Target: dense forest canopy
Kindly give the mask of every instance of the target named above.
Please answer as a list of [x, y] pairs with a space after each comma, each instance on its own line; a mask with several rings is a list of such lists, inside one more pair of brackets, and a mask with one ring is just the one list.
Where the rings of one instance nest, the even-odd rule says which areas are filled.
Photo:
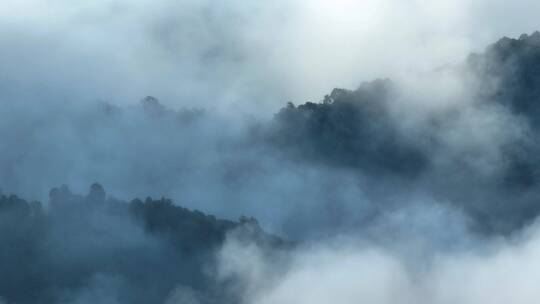
[[71, 193], [67, 186], [52, 189], [50, 195], [50, 208], [44, 208], [40, 202], [28, 202], [16, 196], [0, 196], [0, 241], [2, 245], [0, 260], [0, 293], [8, 303], [51, 303], [87, 301], [101, 302], [103, 296], [88, 289], [95, 285], [112, 291], [119, 303], [163, 303], [179, 285], [195, 293], [204, 295], [204, 303], [222, 303], [229, 297], [214, 278], [216, 258], [213, 253], [225, 242], [227, 235], [232, 233], [244, 240], [272, 250], [281, 249], [291, 246], [278, 238], [264, 233], [254, 218], [242, 217], [238, 222], [218, 219], [198, 211], [191, 211], [173, 204], [172, 200], [147, 198], [143, 201], [136, 199], [128, 203], [107, 197], [102, 186], [96, 183], [91, 186], [88, 194], [84, 196]]

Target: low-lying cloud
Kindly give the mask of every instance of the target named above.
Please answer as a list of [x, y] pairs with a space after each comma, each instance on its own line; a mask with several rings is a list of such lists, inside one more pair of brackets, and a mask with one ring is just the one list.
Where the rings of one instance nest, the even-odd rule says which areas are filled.
[[3, 68], [2, 99], [11, 102], [22, 100], [61, 100], [71, 103], [100, 100], [106, 100], [121, 104], [132, 103], [145, 95], [158, 95], [169, 105], [207, 107], [261, 114], [259, 110], [274, 111], [286, 100], [316, 100], [335, 87], [355, 87], [362, 82], [381, 77], [409, 79], [411, 75], [449, 64], [459, 63], [472, 51], [479, 51], [487, 44], [505, 35], [514, 36], [535, 30], [534, 8], [539, 6], [534, 1], [522, 0], [513, 3], [511, 7], [500, 1], [377, 1], [278, 1], [270, 3], [249, 3], [238, 0], [222, 4], [205, 1], [146, 1], [102, 0], [84, 4], [67, 1], [10, 0], [0, 5], [2, 51], [0, 58]]
[[[304, 0], [264, 2], [152, 1], [101, 0], [83, 4], [68, 1], [6, 0], [0, 7], [0, 183], [2, 201], [0, 237], [10, 243], [0, 253], [0, 304], [34, 299], [27, 289], [37, 291], [43, 303], [127, 303], [152, 301], [166, 304], [245, 303], [407, 303], [531, 303], [539, 296], [532, 283], [539, 272], [538, 196], [540, 189], [539, 131], [540, 33], [518, 36], [535, 30], [538, 2], [519, 0], [511, 5], [502, 1], [402, 1]], [[107, 205], [86, 206], [93, 198], [73, 195], [64, 184], [81, 194], [96, 180], [108, 189]], [[121, 202], [149, 196], [173, 198], [174, 203], [229, 219], [223, 220], [178, 208], [167, 199]], [[67, 197], [66, 206], [55, 210], [59, 192]], [[24, 203], [9, 194], [44, 203]], [[288, 242], [262, 232], [261, 228], [293, 242]], [[258, 238], [274, 240], [276, 244], [260, 244]]]
[[[455, 252], [433, 253], [422, 255], [404, 256], [403, 251], [391, 250], [382, 246], [371, 246], [351, 241], [337, 240], [315, 244], [298, 249], [286, 257], [279, 260], [267, 258], [232, 241], [225, 246], [221, 254], [222, 271], [231, 276], [242, 277], [245, 284], [242, 303], [328, 303], [332, 302], [349, 303], [367, 302], [376, 304], [393, 303], [434, 303], [438, 304], [455, 303], [530, 303], [535, 301], [539, 294], [534, 281], [540, 270], [537, 257], [540, 253], [537, 224], [515, 239], [500, 240], [487, 243], [479, 242], [472, 248]], [[404, 243], [408, 240], [397, 240]]]

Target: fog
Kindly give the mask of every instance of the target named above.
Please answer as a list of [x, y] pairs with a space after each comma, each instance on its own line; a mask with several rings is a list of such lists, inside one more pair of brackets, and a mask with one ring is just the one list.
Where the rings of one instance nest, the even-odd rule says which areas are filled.
[[[397, 251], [381, 247], [359, 245], [352, 242], [330, 242], [322, 246], [316, 245], [301, 249], [279, 261], [271, 260], [230, 241], [221, 254], [223, 276], [241, 276], [245, 283], [243, 299], [242, 303], [328, 303], [338, 301], [342, 303], [366, 302], [379, 304], [400, 302], [405, 303], [533, 303], [539, 294], [533, 282], [539, 271], [537, 259], [539, 253], [538, 242], [538, 228], [534, 227], [518, 240], [476, 244], [475, 249], [434, 255], [411, 261], [410, 257], [405, 258]], [[251, 254], [239, 254], [247, 252]]]
[[399, 1], [395, 0], [373, 1], [274, 1], [270, 3], [248, 3], [238, 0], [221, 5], [205, 1], [146, 1], [102, 0], [84, 4], [69, 1], [9, 0], [0, 5], [2, 55], [2, 99], [61, 100], [72, 103], [100, 100], [112, 101], [116, 103], [133, 103], [147, 95], [159, 96], [167, 105], [207, 107], [255, 113], [262, 108], [275, 111], [285, 101], [317, 100], [335, 87], [352, 88], [378, 77], [407, 78], [415, 73], [462, 61], [471, 51], [480, 51], [488, 44], [504, 36], [516, 36], [536, 30], [535, 11], [539, 4], [534, 1], [520, 0], [509, 6], [503, 1]]
[[531, 282], [538, 274], [538, 226], [540, 183], [540, 89], [540, 35], [536, 16], [540, 3], [518, 0], [511, 4], [501, 1], [298, 0], [249, 3], [244, 1], [101, 0], [86, 4], [60, 0], [8, 0], [0, 4], [0, 223], [0, 241], [7, 244], [0, 257], [0, 303], [201, 303], [390, 303], [398, 300], [404, 303], [531, 303], [539, 296]]

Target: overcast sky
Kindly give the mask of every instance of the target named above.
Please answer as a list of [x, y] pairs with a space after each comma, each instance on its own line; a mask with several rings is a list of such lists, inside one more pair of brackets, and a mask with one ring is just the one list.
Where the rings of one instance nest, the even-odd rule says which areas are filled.
[[459, 63], [470, 51], [481, 51], [486, 45], [505, 35], [513, 36], [534, 31], [539, 27], [536, 12], [540, 11], [540, 1], [514, 0], [511, 6], [503, 0], [333, 0], [253, 1], [233, 0], [225, 2], [182, 0], [99, 0], [93, 1], [43, 0], [4, 0], [0, 5], [0, 91], [2, 101], [52, 99], [74, 102], [105, 100], [116, 103], [132, 103], [147, 95], [159, 96], [165, 104], [176, 106], [214, 107], [225, 111], [241, 109], [249, 113], [265, 108], [276, 109], [287, 101], [319, 100], [334, 87], [355, 88], [359, 83], [378, 77], [399, 78], [443, 65]]

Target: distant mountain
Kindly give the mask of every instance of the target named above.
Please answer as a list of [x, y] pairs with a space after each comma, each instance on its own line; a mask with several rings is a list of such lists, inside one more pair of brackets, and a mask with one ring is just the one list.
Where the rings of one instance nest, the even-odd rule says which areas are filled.
[[[335, 89], [320, 102], [316, 103], [309, 102], [296, 106], [290, 103], [278, 112], [262, 137], [267, 139], [280, 153], [284, 153], [296, 160], [318, 165], [335, 167], [376, 178], [381, 188], [391, 188], [401, 184], [412, 189], [419, 188], [464, 210], [472, 219], [472, 225], [485, 232], [509, 233], [531, 221], [540, 213], [540, 169], [540, 133], [540, 31], [529, 35], [523, 35], [518, 39], [504, 38], [487, 48], [483, 54], [471, 54], [463, 65], [470, 96], [475, 100], [465, 107], [460, 103], [450, 110], [431, 113], [424, 125], [417, 125], [413, 135], [399, 123], [408, 117], [395, 111], [396, 90], [391, 80], [378, 80], [363, 84], [355, 90]], [[515, 137], [509, 137], [501, 146], [483, 147], [475, 151], [451, 151], [447, 141], [449, 133], [467, 138], [467, 131], [452, 131], [464, 128], [460, 124], [467, 111], [475, 111], [493, 119], [509, 120], [507, 127], [521, 129]], [[485, 159], [490, 149], [501, 153], [496, 164], [491, 165], [501, 169], [488, 175], [482, 174], [477, 169]], [[500, 130], [482, 133], [497, 135]]]
[[[360, 191], [344, 196], [348, 203], [361, 205], [358, 218], [350, 217], [349, 210], [338, 206], [339, 194], [320, 199], [323, 208], [298, 214], [307, 217], [318, 211], [339, 232], [344, 219], [354, 218], [346, 223], [360, 233], [380, 216], [414, 201], [400, 198], [403, 193], [419, 193], [463, 213], [471, 229], [485, 236], [511, 235], [540, 216], [540, 44], [540, 32], [514, 39], [504, 38], [489, 47], [481, 54], [472, 54], [463, 65], [474, 102], [434, 113], [414, 126], [415, 133], [403, 127], [404, 114], [396, 112], [396, 86], [390, 79], [368, 82], [353, 90], [335, 89], [320, 102], [285, 106], [268, 122], [256, 125], [251, 132], [222, 134], [219, 123], [211, 128], [197, 123], [211, 118], [202, 110], [171, 111], [153, 97], [144, 98], [139, 108], [128, 111], [106, 104], [94, 109], [91, 115], [81, 110], [79, 119], [72, 119], [69, 111], [56, 113], [27, 129], [11, 135], [6, 141], [14, 152], [4, 160], [3, 181], [27, 182], [25, 172], [50, 172], [58, 165], [71, 161], [64, 169], [68, 171], [85, 162], [124, 182], [124, 189], [158, 186], [174, 180], [187, 180], [209, 160], [219, 160], [192, 184], [217, 176], [214, 186], [233, 181], [244, 187], [255, 174], [264, 175], [268, 167], [281, 173], [281, 165], [305, 164], [331, 180], [334, 172], [348, 172], [360, 186], [366, 202], [356, 196]], [[39, 202], [29, 202], [16, 196], [0, 195], [0, 294], [7, 303], [99, 303], [112, 297], [119, 303], [163, 303], [178, 287], [198, 296], [199, 303], [237, 303], [234, 279], [223, 281], [216, 276], [216, 253], [230, 237], [256, 245], [270, 255], [293, 246], [287, 241], [264, 232], [253, 218], [243, 217], [237, 221], [226, 220], [178, 206], [167, 198], [123, 201], [110, 198], [100, 184], [93, 184], [87, 196], [74, 194], [65, 186], [52, 189], [47, 209]], [[462, 125], [469, 112], [489, 120], [505, 119], [511, 122], [496, 130], [473, 130], [494, 126], [490, 124]], [[46, 157], [35, 153], [30, 163], [20, 164], [27, 152], [37, 147], [48, 147], [51, 138], [56, 140], [56, 148]], [[516, 127], [517, 131], [506, 136], [501, 142], [482, 139], [471, 134], [498, 137], [505, 127]], [[296, 197], [268, 195], [267, 203], [280, 199], [301, 200], [311, 185], [307, 183]], [[50, 122], [62, 124], [56, 128], [40, 130]], [[47, 180], [45, 175], [35, 174], [31, 182]], [[288, 171], [283, 171], [278, 184], [285, 184]], [[330, 183], [336, 192], [351, 190]], [[267, 168], [259, 165], [269, 159], [273, 161]], [[67, 154], [64, 144], [67, 138], [71, 148]], [[454, 142], [466, 142], [463, 146], [453, 147]], [[100, 151], [112, 152], [110, 159]], [[67, 136], [57, 130], [69, 130]], [[25, 145], [20, 143], [21, 138], [28, 139]], [[50, 159], [58, 161], [47, 167]], [[139, 164], [142, 170], [131, 170]]]

